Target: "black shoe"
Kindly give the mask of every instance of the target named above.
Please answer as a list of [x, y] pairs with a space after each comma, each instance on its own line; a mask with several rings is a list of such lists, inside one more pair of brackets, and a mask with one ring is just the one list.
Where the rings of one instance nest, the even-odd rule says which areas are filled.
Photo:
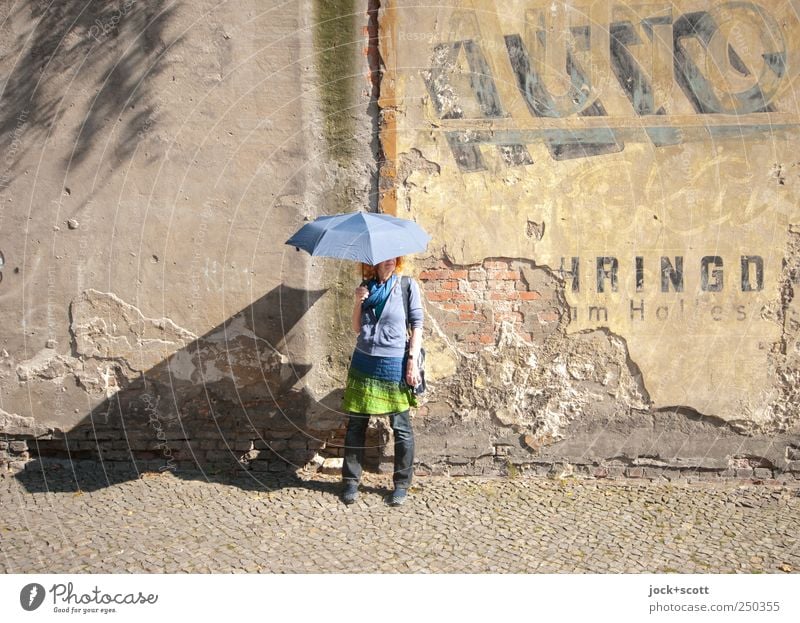
[[358, 497], [358, 482], [346, 482], [344, 488], [341, 498], [344, 504], [349, 505], [355, 503]]
[[390, 506], [401, 506], [406, 502], [407, 498], [407, 489], [403, 488], [396, 488], [393, 492], [389, 497], [387, 501]]

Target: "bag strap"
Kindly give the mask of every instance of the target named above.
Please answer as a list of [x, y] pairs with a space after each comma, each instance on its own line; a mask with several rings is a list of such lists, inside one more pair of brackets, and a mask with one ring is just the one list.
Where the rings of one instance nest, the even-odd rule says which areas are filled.
[[411, 282], [409, 276], [401, 276], [401, 286], [404, 304], [404, 309], [406, 317], [406, 327], [408, 332], [410, 328], [410, 292]]

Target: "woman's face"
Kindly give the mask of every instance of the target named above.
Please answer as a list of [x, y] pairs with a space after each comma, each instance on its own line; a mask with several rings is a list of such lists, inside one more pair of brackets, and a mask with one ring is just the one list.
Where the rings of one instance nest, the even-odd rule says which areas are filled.
[[394, 272], [396, 265], [396, 258], [392, 258], [379, 263], [375, 267], [376, 273], [380, 281], [385, 281]]

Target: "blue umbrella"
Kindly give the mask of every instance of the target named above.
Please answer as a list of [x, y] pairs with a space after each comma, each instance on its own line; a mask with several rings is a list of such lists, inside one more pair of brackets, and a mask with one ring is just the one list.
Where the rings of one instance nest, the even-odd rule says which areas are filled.
[[285, 243], [304, 250], [315, 256], [323, 256], [362, 262], [371, 265], [375, 265], [385, 260], [425, 250], [431, 237], [414, 222], [384, 214], [361, 212], [319, 217], [312, 222], [305, 225]]

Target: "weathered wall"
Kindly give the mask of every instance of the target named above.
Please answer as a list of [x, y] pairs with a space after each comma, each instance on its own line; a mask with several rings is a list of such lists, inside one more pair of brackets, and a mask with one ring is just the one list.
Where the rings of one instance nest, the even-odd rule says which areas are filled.
[[[800, 470], [798, 310], [793, 291], [800, 275], [796, 90], [800, 25], [792, 2], [567, 3], [533, 0], [439, 2], [430, 8], [399, 0], [367, 4], [350, 0], [303, 0], [271, 6], [250, 0], [227, 3], [120, 0], [110, 3], [1, 3], [0, 8], [0, 277], [0, 462], [18, 467], [28, 458], [89, 459], [147, 469], [222, 468], [280, 471], [341, 453], [343, 416], [337, 409], [352, 338], [348, 323], [354, 270], [345, 263], [312, 260], [282, 244], [304, 221], [320, 214], [376, 207], [418, 220], [435, 238], [414, 269], [425, 289], [431, 391], [415, 419], [420, 469], [453, 473], [501, 473], [527, 467], [605, 474], [653, 475], [664, 469], [761, 477]], [[377, 421], [368, 442], [373, 462], [391, 453], [385, 422]], [[378, 98], [378, 33], [383, 71]]]
[[247, 0], [226, 3], [123, 0], [110, 2], [0, 3], [0, 73], [4, 78], [0, 103], [0, 317], [0, 459], [5, 463], [40, 456], [131, 461], [149, 469], [242, 464], [256, 470], [279, 470], [305, 463], [344, 419], [323, 405], [334, 404], [346, 361], [339, 287], [353, 280], [349, 267], [313, 261], [282, 243], [305, 221], [322, 214], [368, 207], [377, 184], [371, 115], [366, 6], [349, 0], [307, 0], [273, 5]]
[[796, 82], [800, 65], [800, 25], [796, 2], [693, 0], [663, 3], [571, 2], [545, 0], [447, 1], [428, 6], [394, 0], [384, 4], [382, 51], [387, 67], [382, 90], [383, 138], [389, 161], [383, 169], [382, 208], [417, 220], [433, 234], [432, 254], [418, 262], [435, 327], [431, 374], [436, 382], [423, 420], [425, 461], [434, 467], [486, 472], [503, 463], [577, 463], [605, 473], [606, 465], [638, 475], [645, 468], [745, 470], [739, 475], [797, 469], [798, 407], [797, 284], [800, 179], [796, 159], [800, 135]]

